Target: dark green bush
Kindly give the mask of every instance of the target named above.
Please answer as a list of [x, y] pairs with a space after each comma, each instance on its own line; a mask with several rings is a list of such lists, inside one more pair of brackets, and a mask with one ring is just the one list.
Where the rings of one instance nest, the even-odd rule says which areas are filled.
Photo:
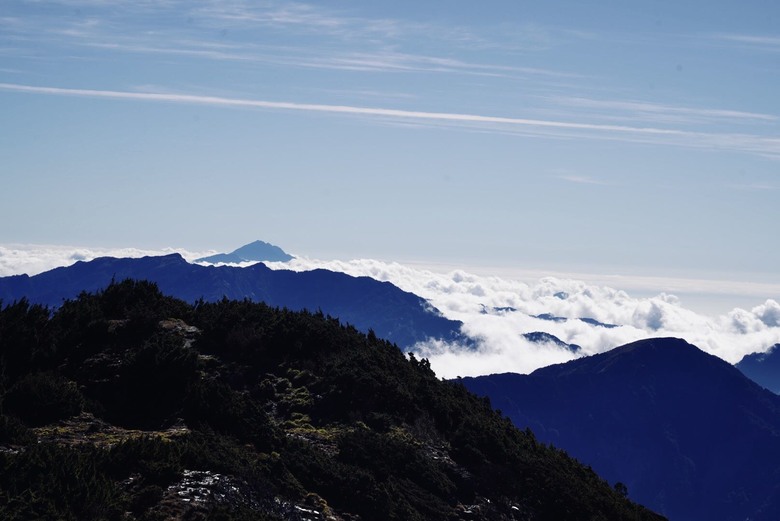
[[4, 398], [4, 406], [7, 413], [16, 416], [30, 426], [39, 426], [44, 425], [79, 414], [84, 408], [84, 398], [74, 382], [52, 373], [35, 373], [21, 378], [8, 392]]

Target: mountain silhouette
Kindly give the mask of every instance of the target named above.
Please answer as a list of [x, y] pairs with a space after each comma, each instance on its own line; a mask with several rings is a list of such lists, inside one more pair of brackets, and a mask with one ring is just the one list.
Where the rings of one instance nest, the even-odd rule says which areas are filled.
[[[616, 328], [621, 326], [614, 324], [604, 323], [593, 318], [589, 317], [580, 317], [575, 319], [590, 325], [610, 329]], [[565, 317], [556, 316], [551, 313], [544, 313], [537, 315], [530, 315], [534, 318], [559, 323], [570, 320]]]
[[54, 312], [24, 301], [0, 307], [0, 355], [3, 393], [0, 415], [0, 520], [63, 520], [376, 521], [485, 521], [558, 520], [661, 521], [666, 519], [629, 500], [591, 470], [558, 449], [538, 442], [531, 432], [519, 429], [459, 384], [438, 379], [427, 361], [405, 356], [393, 344], [318, 313], [280, 309], [246, 300], [186, 303], [163, 294], [149, 281], [123, 280], [95, 294], [83, 293]]
[[574, 344], [569, 344], [561, 340], [554, 335], [545, 332], [535, 331], [536, 332], [524, 333], [522, 336], [529, 341], [538, 344], [551, 344], [575, 353], [579, 352], [581, 350], [581, 346]]
[[780, 394], [780, 344], [776, 344], [767, 351], [763, 353], [754, 353], [746, 355], [735, 366], [748, 377], [760, 385], [776, 394]]
[[237, 249], [229, 253], [221, 253], [197, 259], [193, 262], [218, 263], [237, 263], [255, 261], [277, 261], [286, 262], [294, 258], [279, 247], [259, 240], [256, 240]]
[[56, 307], [62, 304], [63, 300], [75, 298], [83, 291], [93, 292], [105, 288], [109, 283], [130, 278], [155, 282], [163, 292], [189, 302], [227, 299], [247, 299], [293, 310], [321, 311], [366, 332], [370, 329], [378, 336], [405, 348], [428, 338], [458, 340], [461, 323], [444, 318], [427, 301], [388, 282], [380, 282], [368, 277], [357, 277], [321, 269], [303, 272], [272, 270], [261, 263], [244, 268], [228, 266], [205, 266], [187, 263], [179, 254], [130, 259], [106, 257], [54, 269], [34, 276], [20, 275], [0, 278], [0, 299], [6, 303], [25, 298], [31, 302]]
[[659, 338], [635, 342], [604, 353], [540, 369], [528, 375], [504, 374], [459, 379], [471, 391], [487, 397], [520, 428], [530, 427], [540, 440], [556, 445], [590, 466], [611, 482], [626, 485], [631, 498], [673, 519], [692, 521], [780, 520], [780, 398], [752, 382], [731, 365], [677, 338]]

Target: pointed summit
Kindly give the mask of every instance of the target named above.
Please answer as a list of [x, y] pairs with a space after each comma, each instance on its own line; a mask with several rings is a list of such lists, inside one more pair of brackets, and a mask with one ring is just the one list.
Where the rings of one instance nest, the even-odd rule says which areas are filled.
[[262, 261], [277, 262], [286, 262], [294, 258], [279, 247], [263, 241], [257, 240], [228, 253], [221, 253], [197, 259], [193, 262], [218, 263], [264, 262]]

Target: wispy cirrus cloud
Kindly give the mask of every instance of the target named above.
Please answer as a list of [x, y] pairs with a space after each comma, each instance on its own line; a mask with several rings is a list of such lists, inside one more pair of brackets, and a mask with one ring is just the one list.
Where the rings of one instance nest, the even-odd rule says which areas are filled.
[[90, 37], [86, 31], [71, 28], [59, 31], [59, 35], [72, 37], [75, 45], [116, 52], [157, 55], [184, 56], [219, 61], [248, 62], [316, 69], [370, 72], [408, 72], [443, 73], [514, 78], [520, 78], [532, 76], [551, 79], [580, 78], [579, 74], [535, 67], [512, 66], [488, 63], [478, 63], [452, 58], [387, 50], [357, 51], [346, 49], [331, 49], [323, 51], [317, 48], [289, 46], [267, 46], [245, 43], [227, 44], [208, 40], [172, 39], [161, 42], [133, 36], [105, 38], [101, 37]]
[[476, 75], [516, 77], [533, 75], [560, 78], [577, 78], [577, 74], [531, 67], [510, 66], [469, 62], [457, 59], [396, 52], [385, 52], [363, 53], [350, 52], [315, 58], [306, 62], [287, 62], [313, 67], [371, 71], [441, 72], [471, 74]]
[[[85, 0], [61, 0], [55, 4], [77, 10], [91, 8], [90, 16], [43, 17], [29, 20], [19, 17], [6, 17], [7, 35], [32, 41], [127, 53], [180, 56], [218, 61], [226, 60], [310, 68], [370, 72], [403, 72], [452, 73], [516, 78], [532, 76], [543, 78], [580, 78], [574, 73], [518, 64], [485, 63], [451, 56], [453, 49], [472, 52], [475, 48], [499, 48], [510, 39], [519, 39], [524, 33], [529, 41], [541, 40], [540, 34], [548, 32], [538, 27], [514, 28], [505, 35], [478, 35], [467, 29], [434, 23], [423, 23], [409, 20], [357, 17], [331, 8], [295, 2], [246, 2], [238, 0], [192, 4], [175, 0], [167, 2], [109, 3]], [[159, 31], [136, 31], [128, 20], [139, 18], [153, 24], [156, 18], [169, 15], [175, 7], [178, 17], [186, 16], [190, 23]], [[259, 26], [280, 37], [256, 38]], [[263, 40], [268, 41], [266, 45], [257, 44]], [[291, 46], [282, 42], [297, 42]]]
[[732, 184], [728, 187], [738, 190], [749, 191], [773, 191], [780, 190], [780, 186], [776, 185], [761, 183], [752, 183], [750, 184]]
[[717, 41], [735, 44], [745, 47], [772, 52], [780, 52], [780, 36], [774, 35], [737, 34], [737, 33], [721, 33], [710, 36]]
[[210, 2], [206, 5], [196, 6], [193, 12], [208, 20], [217, 20], [225, 22], [238, 23], [253, 25], [291, 26], [341, 32], [347, 27], [357, 24], [357, 19], [329, 14], [317, 6], [295, 2], [261, 2], [227, 1], [225, 2]]
[[538, 50], [546, 48], [559, 38], [580, 38], [580, 34], [574, 31], [556, 30], [533, 23], [517, 24], [504, 24], [484, 32], [477, 32], [473, 29], [458, 25], [393, 18], [375, 18], [351, 15], [348, 10], [298, 2], [247, 2], [239, 0], [216, 2], [194, 8], [193, 13], [201, 18], [204, 23], [238, 27], [248, 27], [261, 25], [273, 30], [323, 36], [351, 42], [360, 41], [365, 44], [398, 47], [409, 41], [420, 43], [436, 44], [459, 48], [475, 49]]
[[[506, 23], [480, 30], [452, 23], [359, 15], [347, 7], [329, 4], [268, 0], [258, 1], [236, 0], [208, 0], [194, 3], [183, 0], [136, 1], [120, 0], [50, 0], [47, 4], [77, 12], [88, 9], [107, 19], [121, 20], [128, 14], [138, 17], [145, 16], [151, 19], [167, 13], [175, 13], [178, 17], [185, 16], [192, 25], [227, 31], [255, 30], [260, 27], [286, 35], [310, 35], [353, 43], [357, 41], [374, 47], [395, 48], [409, 41], [419, 44], [425, 42], [470, 49], [538, 50], [546, 48], [563, 38], [568, 40], [592, 37], [580, 31], [555, 28], [530, 22], [522, 23]], [[34, 4], [36, 0], [29, 0], [23, 3]], [[58, 22], [66, 22], [61, 16]]]
[[594, 185], [605, 186], [609, 184], [606, 182], [586, 176], [572, 175], [562, 175], [556, 176], [560, 179], [568, 182], [577, 184]]
[[554, 136], [573, 136], [598, 139], [657, 144], [694, 148], [728, 150], [780, 158], [780, 137], [745, 134], [696, 132], [669, 128], [619, 125], [497, 116], [462, 113], [434, 112], [354, 106], [272, 101], [238, 98], [155, 92], [139, 92], [33, 86], [20, 84], [0, 83], [0, 90], [42, 95], [71, 96], [91, 98], [204, 105], [336, 114], [422, 123], [429, 122], [435, 124], [470, 125], [489, 130], [494, 129], [500, 132], [519, 130], [523, 135]]
[[606, 117], [626, 119], [672, 123], [749, 123], [764, 122], [769, 123], [776, 122], [780, 119], [777, 115], [729, 109], [709, 108], [679, 106], [636, 100], [602, 99], [596, 99], [572, 96], [558, 96], [547, 98], [553, 104], [584, 109], [591, 109]]

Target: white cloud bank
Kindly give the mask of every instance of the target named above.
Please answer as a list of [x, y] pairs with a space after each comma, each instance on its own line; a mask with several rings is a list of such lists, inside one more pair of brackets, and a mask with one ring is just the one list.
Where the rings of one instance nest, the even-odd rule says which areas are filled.
[[[414, 347], [418, 355], [427, 357], [438, 376], [446, 378], [502, 372], [528, 372], [546, 365], [568, 361], [578, 356], [598, 353], [637, 339], [664, 336], [681, 337], [710, 353], [734, 363], [747, 353], [764, 350], [780, 341], [780, 304], [770, 298], [748, 310], [737, 308], [715, 317], [700, 314], [684, 307], [675, 296], [663, 293], [647, 298], [632, 297], [625, 291], [583, 281], [557, 277], [543, 277], [529, 283], [499, 277], [477, 275], [461, 270], [443, 272], [376, 260], [328, 261], [297, 258], [289, 263], [267, 263], [274, 269], [289, 269], [300, 271], [322, 268], [391, 282], [401, 288], [427, 299], [447, 317], [464, 322], [463, 332], [477, 341], [477, 348], [430, 342]], [[61, 246], [0, 245], [0, 276], [22, 273], [35, 274], [52, 268], [102, 256], [136, 257], [177, 252], [189, 261], [215, 252], [192, 252], [176, 249], [159, 250], [78, 248]], [[575, 354], [552, 344], [534, 344], [523, 338], [523, 332], [545, 331], [570, 344], [582, 346], [581, 354]], [[579, 318], [592, 318], [602, 323], [620, 326], [610, 328], [582, 322]], [[565, 317], [566, 321], [552, 321], [534, 317], [543, 314]]]
[[[749, 310], [738, 308], [716, 317], [706, 316], [685, 308], [674, 295], [663, 293], [647, 298], [634, 298], [624, 291], [571, 279], [544, 277], [531, 284], [498, 277], [476, 275], [459, 270], [442, 273], [374, 260], [332, 261], [317, 261], [298, 258], [288, 263], [270, 263], [271, 267], [304, 270], [319, 267], [391, 282], [403, 289], [427, 299], [447, 317], [463, 321], [465, 333], [480, 341], [476, 350], [433, 342], [417, 346], [418, 354], [428, 357], [438, 376], [448, 377], [507, 372], [528, 372], [546, 365], [568, 361], [578, 356], [556, 346], [532, 344], [521, 337], [523, 333], [541, 331], [552, 334], [567, 343], [580, 345], [584, 355], [596, 354], [640, 338], [670, 336], [681, 337], [708, 352], [735, 364], [745, 354], [764, 350], [780, 341], [780, 304], [771, 298]], [[578, 318], [591, 318], [605, 324], [620, 326], [611, 328], [588, 324]], [[551, 321], [533, 317], [544, 314], [565, 317], [567, 321]]]

